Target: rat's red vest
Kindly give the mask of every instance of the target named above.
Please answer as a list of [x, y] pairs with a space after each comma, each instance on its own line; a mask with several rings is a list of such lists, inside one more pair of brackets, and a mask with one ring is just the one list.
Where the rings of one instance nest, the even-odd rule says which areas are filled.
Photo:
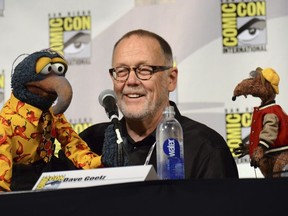
[[258, 145], [260, 140], [259, 139], [259, 135], [262, 129], [264, 116], [267, 114], [274, 114], [278, 116], [279, 122], [278, 135], [276, 139], [272, 144], [267, 143], [265, 144], [269, 145], [269, 150], [272, 149], [276, 151], [277, 151], [277, 148], [281, 147], [286, 146], [288, 147], [288, 117], [286, 113], [282, 110], [281, 106], [274, 104], [270, 104], [270, 105], [262, 107], [254, 107], [254, 111], [252, 117], [251, 130], [250, 136], [249, 153], [251, 157], [254, 150]]

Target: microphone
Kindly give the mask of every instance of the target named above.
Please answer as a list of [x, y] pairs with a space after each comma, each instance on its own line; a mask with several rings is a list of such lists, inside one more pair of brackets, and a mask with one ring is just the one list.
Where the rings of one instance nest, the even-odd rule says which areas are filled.
[[105, 109], [107, 115], [110, 120], [112, 121], [114, 118], [119, 119], [119, 116], [118, 107], [116, 103], [117, 101], [117, 97], [114, 91], [109, 89], [105, 89], [107, 90], [102, 91], [99, 96], [98, 98], [99, 102]]
[[120, 124], [119, 117], [118, 107], [116, 103], [117, 101], [117, 97], [114, 91], [109, 89], [103, 90], [100, 94], [98, 98], [99, 102], [105, 109], [107, 115], [110, 120], [114, 125], [114, 130], [116, 134], [117, 139], [116, 142], [118, 144], [117, 149], [118, 147], [117, 158], [117, 162], [118, 166], [123, 166], [123, 141], [121, 133], [121, 128]]

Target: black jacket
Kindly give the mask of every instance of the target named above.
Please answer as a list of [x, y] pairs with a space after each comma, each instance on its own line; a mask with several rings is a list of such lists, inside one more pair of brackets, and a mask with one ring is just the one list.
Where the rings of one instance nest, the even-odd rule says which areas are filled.
[[[183, 127], [184, 147], [185, 173], [186, 178], [201, 178], [205, 179], [212, 178], [238, 178], [238, 170], [234, 159], [225, 141], [221, 135], [214, 130], [205, 125], [181, 115], [175, 103], [170, 100], [170, 104], [174, 106], [176, 120], [177, 119]], [[122, 127], [122, 136], [126, 137], [131, 147], [129, 153], [129, 165], [144, 165], [148, 152], [150, 148], [156, 140], [155, 131], [143, 140], [139, 142], [134, 142], [131, 137], [127, 134], [126, 127]], [[92, 151], [100, 155], [102, 154], [102, 149], [104, 137], [104, 132], [106, 128], [112, 122], [106, 122], [93, 125], [83, 131], [79, 134], [83, 140], [87, 142]], [[149, 164], [152, 164], [157, 172], [156, 157], [156, 148], [154, 148]], [[122, 126], [125, 125], [125, 119], [122, 117], [121, 122]]]

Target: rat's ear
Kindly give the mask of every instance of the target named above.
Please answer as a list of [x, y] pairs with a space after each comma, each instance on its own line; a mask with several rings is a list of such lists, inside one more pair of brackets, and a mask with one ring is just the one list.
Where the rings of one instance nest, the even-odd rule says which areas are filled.
[[256, 70], [257, 72], [261, 73], [263, 69], [261, 67], [257, 67]]
[[261, 67], [257, 67], [255, 71], [251, 71], [250, 74], [250, 76], [254, 78], [259, 79], [259, 77], [260, 77], [262, 85], [266, 84], [265, 83], [265, 78], [264, 78], [262, 73], [263, 69]]
[[264, 86], [266, 81], [262, 73], [262, 70], [259, 74], [260, 75], [262, 86], [263, 84]]

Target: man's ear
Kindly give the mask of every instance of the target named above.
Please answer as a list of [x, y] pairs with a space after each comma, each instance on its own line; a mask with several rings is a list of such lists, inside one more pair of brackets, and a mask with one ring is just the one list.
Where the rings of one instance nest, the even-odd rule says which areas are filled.
[[178, 73], [178, 68], [176, 67], [174, 67], [170, 69], [168, 79], [168, 91], [171, 92], [175, 90], [177, 85]]

